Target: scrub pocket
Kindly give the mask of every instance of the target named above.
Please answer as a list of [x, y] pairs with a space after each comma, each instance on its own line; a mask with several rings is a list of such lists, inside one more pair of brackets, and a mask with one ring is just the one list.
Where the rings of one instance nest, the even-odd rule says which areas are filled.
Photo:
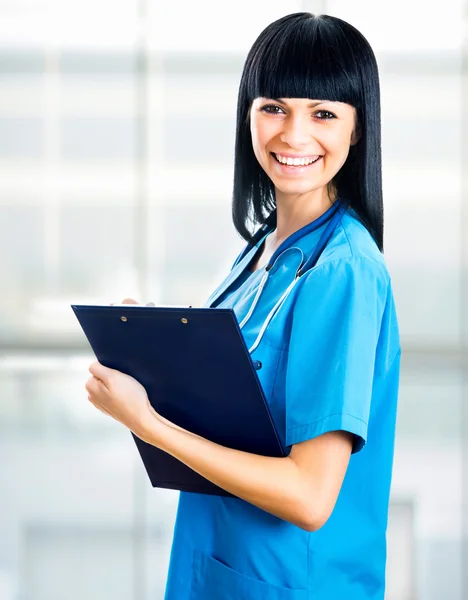
[[199, 551], [194, 551], [193, 576], [190, 600], [307, 600], [307, 590], [286, 588], [270, 584], [242, 574], [234, 570], [215, 559]]

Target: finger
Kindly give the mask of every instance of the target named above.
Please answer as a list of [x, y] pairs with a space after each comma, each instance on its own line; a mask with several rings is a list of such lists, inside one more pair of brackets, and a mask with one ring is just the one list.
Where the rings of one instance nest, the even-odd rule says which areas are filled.
[[107, 367], [96, 361], [91, 364], [89, 368], [89, 372], [96, 378], [100, 380], [106, 387], [112, 374], [114, 370]]
[[[95, 391], [96, 380], [94, 376], [92, 376], [87, 380], [85, 384], [85, 388], [89, 395], [91, 394]], [[88, 399], [90, 399], [90, 398], [88, 395]]]
[[102, 388], [105, 388], [107, 391], [107, 388], [102, 380], [98, 379], [93, 375], [86, 381], [85, 388], [89, 395], [93, 397], [103, 391]]
[[134, 304], [138, 305], [139, 303], [139, 302], [131, 298], [127, 298], [123, 300], [121, 304]]
[[154, 302], [150, 302], [145, 305], [147, 306], [153, 306], [154, 308], [155, 304]]
[[113, 417], [112, 413], [108, 411], [101, 406], [97, 404], [93, 399], [95, 394], [99, 393], [99, 386], [103, 385], [102, 381], [93, 376], [89, 378], [85, 385], [85, 388], [88, 393], [88, 401], [93, 404], [96, 408], [108, 416]]

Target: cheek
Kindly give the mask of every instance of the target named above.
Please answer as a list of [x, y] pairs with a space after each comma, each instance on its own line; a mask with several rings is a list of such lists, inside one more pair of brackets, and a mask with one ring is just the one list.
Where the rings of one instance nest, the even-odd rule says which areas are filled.
[[257, 135], [252, 135], [252, 145], [255, 157], [259, 163], [262, 167], [266, 167], [268, 160], [268, 153], [265, 148], [265, 143], [262, 138]]
[[258, 145], [259, 147], [258, 140], [258, 134], [257, 129], [254, 122], [251, 121], [250, 127], [251, 141], [254, 152], [258, 159]]
[[257, 158], [261, 155], [265, 156], [267, 153], [266, 147], [274, 136], [275, 132], [266, 124], [259, 121], [254, 120], [251, 125], [251, 133], [252, 145], [257, 156]]
[[262, 138], [261, 130], [258, 127], [254, 126], [251, 130], [252, 143], [254, 147], [255, 148], [259, 148]]
[[349, 152], [351, 140], [351, 133], [346, 130], [337, 131], [330, 132], [330, 134], [323, 141], [324, 150], [328, 153], [329, 158], [340, 163], [344, 162]]

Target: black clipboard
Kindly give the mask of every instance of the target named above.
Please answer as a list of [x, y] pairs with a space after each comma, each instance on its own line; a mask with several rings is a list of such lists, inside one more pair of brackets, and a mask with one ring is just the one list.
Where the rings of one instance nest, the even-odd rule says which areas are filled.
[[[286, 455], [277, 433], [259, 380], [233, 310], [225, 308], [159, 307], [135, 305], [102, 306], [98, 305], [71, 305], [74, 312], [99, 362], [107, 367], [119, 370], [135, 378], [145, 387], [151, 404], [157, 412], [172, 422], [194, 433], [225, 446], [265, 456], [281, 457]], [[232, 495], [209, 481], [169, 454], [143, 441], [132, 433], [152, 486], [194, 492], [228, 496]]]

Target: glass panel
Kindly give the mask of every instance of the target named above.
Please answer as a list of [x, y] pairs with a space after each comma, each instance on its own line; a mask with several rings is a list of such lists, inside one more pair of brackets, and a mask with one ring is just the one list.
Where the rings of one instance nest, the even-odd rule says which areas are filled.
[[392, 501], [390, 505], [387, 541], [388, 548], [387, 571], [386, 600], [414, 600], [415, 594], [414, 572], [415, 568], [414, 527], [414, 507], [412, 501]]

